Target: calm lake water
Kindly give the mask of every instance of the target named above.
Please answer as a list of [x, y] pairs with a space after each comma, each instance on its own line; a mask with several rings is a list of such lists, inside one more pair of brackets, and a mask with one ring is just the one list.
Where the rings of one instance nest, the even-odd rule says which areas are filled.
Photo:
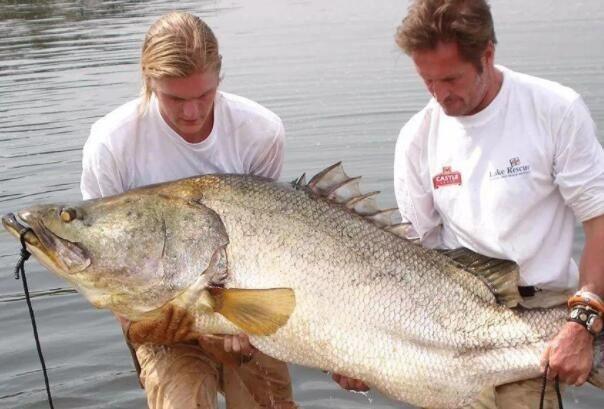
[[[365, 190], [382, 190], [382, 205], [394, 206], [391, 175], [395, 140], [402, 124], [427, 101], [427, 94], [407, 59], [395, 46], [392, 36], [406, 9], [407, 1], [287, 0], [139, 1], [0, 0], [0, 215], [36, 203], [79, 199], [80, 152], [92, 122], [118, 105], [136, 96], [140, 85], [138, 70], [139, 48], [148, 25], [160, 15], [173, 9], [190, 10], [205, 19], [214, 29], [221, 43], [224, 65], [222, 89], [254, 99], [281, 115], [287, 129], [287, 149], [283, 179], [290, 180], [304, 172], [312, 174], [341, 159], [351, 174], [364, 176]], [[33, 299], [56, 408], [140, 408], [146, 405], [120, 332], [111, 314], [93, 309], [80, 295], [53, 290], [67, 287], [32, 261], [27, 265], [31, 290], [40, 295]], [[604, 2], [600, 0], [497, 0], [492, 2], [498, 37], [497, 62], [511, 68], [564, 83], [582, 93], [600, 130], [604, 128]], [[11, 277], [18, 254], [17, 243], [2, 230], [0, 234], [0, 408], [46, 408], [43, 380], [20, 283]], [[368, 396], [342, 391], [321, 371], [293, 367], [295, 397], [303, 408], [386, 408], [409, 407], [386, 400], [373, 391]], [[566, 408], [604, 408], [604, 392], [586, 387], [566, 389]], [[574, 252], [578, 256], [583, 238], [578, 233]]]

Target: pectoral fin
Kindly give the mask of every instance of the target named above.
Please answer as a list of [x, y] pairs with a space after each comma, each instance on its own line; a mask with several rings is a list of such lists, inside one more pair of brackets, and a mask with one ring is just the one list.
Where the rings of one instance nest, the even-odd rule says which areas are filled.
[[270, 335], [274, 333], [287, 322], [295, 306], [295, 299], [294, 290], [287, 288], [261, 289], [212, 288], [211, 293], [215, 301], [214, 311], [222, 315], [250, 335]]

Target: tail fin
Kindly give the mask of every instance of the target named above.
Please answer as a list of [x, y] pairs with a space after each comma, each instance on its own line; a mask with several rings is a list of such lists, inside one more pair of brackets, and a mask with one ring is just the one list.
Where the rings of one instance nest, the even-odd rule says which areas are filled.
[[599, 388], [604, 389], [604, 330], [599, 335], [595, 342], [594, 347], [594, 359], [593, 368], [589, 378], [588, 377], [588, 382]]

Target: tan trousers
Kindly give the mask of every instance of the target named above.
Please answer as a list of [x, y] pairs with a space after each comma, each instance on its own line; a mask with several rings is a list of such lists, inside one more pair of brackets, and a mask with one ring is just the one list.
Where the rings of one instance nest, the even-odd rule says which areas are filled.
[[[539, 408], [543, 378], [536, 378], [534, 379], [526, 380], [498, 386], [496, 388], [484, 391], [474, 403], [467, 407], [473, 409], [535, 409]], [[544, 409], [558, 409], [558, 403], [554, 385], [551, 381], [548, 381], [544, 400]]]
[[[498, 386], [492, 389], [484, 391], [474, 403], [467, 407], [469, 409], [534, 409], [539, 408], [543, 378], [539, 378], [531, 379]], [[569, 296], [568, 293], [545, 291], [536, 292], [535, 296], [524, 298], [520, 304], [525, 308], [548, 308], [563, 304], [565, 304]], [[553, 381], [548, 381], [544, 401], [544, 409], [558, 409], [558, 402]], [[560, 385], [562, 390], [563, 385]]]
[[286, 364], [256, 351], [250, 361], [233, 363], [221, 363], [216, 359], [217, 355], [196, 345], [180, 344], [172, 346], [141, 345], [136, 348], [136, 354], [141, 367], [140, 380], [146, 392], [149, 409], [217, 409], [217, 391], [223, 392], [227, 409], [292, 409], [297, 407], [293, 401], [291, 384]]

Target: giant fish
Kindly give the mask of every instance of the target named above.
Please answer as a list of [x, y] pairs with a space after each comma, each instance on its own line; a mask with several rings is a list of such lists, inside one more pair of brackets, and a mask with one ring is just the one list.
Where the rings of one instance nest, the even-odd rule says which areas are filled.
[[[29, 251], [48, 269], [67, 280], [96, 307], [108, 309], [138, 324], [131, 336], [139, 341], [175, 342], [208, 334], [248, 334], [253, 345], [264, 353], [285, 361], [359, 378], [388, 397], [424, 408], [458, 408], [472, 403], [483, 389], [540, 375], [539, 359], [548, 342], [566, 322], [566, 308], [534, 309], [508, 308], [518, 302], [514, 263], [481, 257], [463, 249], [446, 254], [425, 248], [401, 236], [406, 227], [393, 219], [396, 209], [378, 211], [373, 194], [361, 194], [358, 178], [349, 178], [338, 163], [317, 174], [307, 184], [304, 177], [287, 184], [247, 175], [206, 175], [140, 188], [115, 196], [76, 203], [41, 205], [3, 216], [3, 226], [16, 238], [22, 237]], [[598, 341], [590, 382], [604, 388], [601, 339]], [[157, 328], [166, 333], [166, 340], [157, 339]]]

